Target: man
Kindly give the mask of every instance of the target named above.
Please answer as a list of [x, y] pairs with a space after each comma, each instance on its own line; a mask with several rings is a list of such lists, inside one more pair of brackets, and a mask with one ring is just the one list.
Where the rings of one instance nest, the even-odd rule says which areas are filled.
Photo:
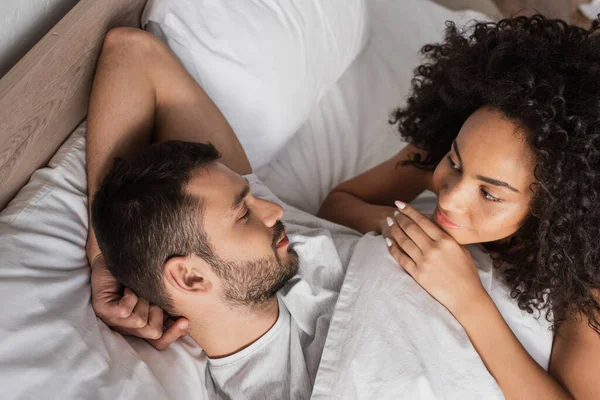
[[[121, 28], [110, 31], [105, 40], [92, 91], [88, 121], [88, 178], [92, 219], [87, 251], [92, 267], [93, 309], [108, 325], [123, 333], [143, 337], [160, 350], [188, 332], [204, 353], [199, 357], [203, 393], [210, 398], [310, 398], [332, 312], [352, 249], [360, 237], [358, 233], [283, 205], [253, 174], [247, 158], [236, 137], [219, 110], [161, 42], [143, 31]], [[180, 318], [162, 333], [163, 310]], [[111, 272], [127, 287], [124, 294]], [[281, 218], [291, 236], [288, 241]], [[114, 157], [128, 157], [113, 164]]]

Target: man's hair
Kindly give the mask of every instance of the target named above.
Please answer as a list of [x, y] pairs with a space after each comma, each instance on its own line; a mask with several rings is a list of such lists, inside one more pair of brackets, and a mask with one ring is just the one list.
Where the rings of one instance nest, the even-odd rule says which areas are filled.
[[206, 168], [220, 158], [220, 154], [213, 145], [178, 141], [170, 141], [152, 145], [129, 160], [117, 159], [94, 198], [91, 209], [93, 229], [110, 271], [121, 284], [132, 289], [136, 294], [170, 313], [174, 312], [171, 302], [162, 285], [164, 263], [174, 256], [188, 256], [194, 254], [207, 259], [212, 258], [213, 252], [202, 226], [202, 202], [185, 190], [194, 173]]

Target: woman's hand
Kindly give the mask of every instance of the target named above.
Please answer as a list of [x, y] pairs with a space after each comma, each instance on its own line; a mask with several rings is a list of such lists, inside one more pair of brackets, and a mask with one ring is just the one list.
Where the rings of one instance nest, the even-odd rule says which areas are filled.
[[[155, 305], [150, 305], [146, 300], [138, 298], [136, 294], [128, 288], [124, 289], [113, 276], [107, 266], [103, 256], [99, 255], [92, 260], [91, 271], [92, 306], [97, 316], [112, 329], [122, 334], [140, 337], [145, 339], [156, 348], [162, 350], [181, 337], [185, 336], [188, 322], [184, 317], [175, 321], [167, 319], [162, 309]], [[163, 322], [167, 328], [163, 333]]]
[[395, 214], [399, 212], [395, 207], [384, 206], [377, 206], [378, 208], [375, 220], [375, 225], [377, 228], [375, 232], [379, 234], [383, 234], [387, 231], [389, 231], [389, 226], [387, 223], [388, 218], [395, 218]]
[[468, 311], [470, 305], [474, 304], [487, 294], [481, 283], [477, 270], [470, 254], [467, 249], [460, 245], [449, 235], [425, 216], [410, 206], [400, 202], [396, 202], [399, 212], [386, 221], [386, 225], [382, 233], [392, 255], [398, 262], [415, 280], [421, 286], [456, 317]]

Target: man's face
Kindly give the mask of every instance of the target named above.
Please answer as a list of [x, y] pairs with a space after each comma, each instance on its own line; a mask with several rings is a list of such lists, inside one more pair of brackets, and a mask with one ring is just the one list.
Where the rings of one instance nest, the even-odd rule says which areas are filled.
[[298, 257], [295, 251], [290, 248], [284, 227], [280, 220], [283, 214], [282, 206], [253, 196], [246, 180], [220, 163], [216, 163], [191, 179], [187, 187], [189, 193], [201, 199], [203, 204], [202, 221], [204, 231], [216, 257], [211, 263], [217, 276], [221, 279], [222, 295], [226, 301], [233, 305], [258, 305], [272, 297], [298, 272]]

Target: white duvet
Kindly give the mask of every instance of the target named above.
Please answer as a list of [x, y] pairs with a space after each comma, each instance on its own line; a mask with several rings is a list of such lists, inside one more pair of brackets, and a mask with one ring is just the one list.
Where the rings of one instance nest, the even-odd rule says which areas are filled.
[[[424, 291], [391, 257], [381, 236], [367, 235], [356, 245], [332, 319], [313, 393], [313, 399], [484, 399], [489, 400], [503, 398], [501, 391], [479, 357], [461, 326], [447, 310]], [[518, 308], [515, 302], [510, 299], [509, 292], [492, 266], [488, 255], [477, 246], [470, 246], [469, 249], [474, 259], [483, 285], [518, 338], [535, 360], [547, 370], [552, 342], [552, 334], [544, 317], [538, 320]]]

